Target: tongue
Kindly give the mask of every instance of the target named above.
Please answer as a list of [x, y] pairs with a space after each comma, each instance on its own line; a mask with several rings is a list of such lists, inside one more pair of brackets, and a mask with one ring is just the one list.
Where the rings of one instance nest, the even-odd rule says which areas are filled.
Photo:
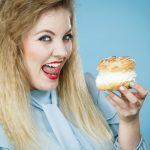
[[53, 68], [47, 66], [43, 66], [42, 69], [45, 73], [52, 74], [57, 74], [59, 71], [59, 67]]

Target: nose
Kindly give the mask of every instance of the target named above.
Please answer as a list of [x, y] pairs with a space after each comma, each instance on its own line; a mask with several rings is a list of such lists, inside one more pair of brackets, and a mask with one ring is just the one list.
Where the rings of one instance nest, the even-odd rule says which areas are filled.
[[67, 57], [68, 53], [68, 47], [63, 41], [59, 41], [55, 43], [53, 48], [53, 52], [52, 53], [54, 57], [64, 58]]

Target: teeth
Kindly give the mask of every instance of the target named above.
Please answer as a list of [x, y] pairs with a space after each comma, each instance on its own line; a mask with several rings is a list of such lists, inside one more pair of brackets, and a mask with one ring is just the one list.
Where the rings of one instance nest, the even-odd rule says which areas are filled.
[[55, 63], [53, 64], [46, 64], [46, 66], [50, 67], [54, 67], [52, 68], [60, 66], [60, 63]]

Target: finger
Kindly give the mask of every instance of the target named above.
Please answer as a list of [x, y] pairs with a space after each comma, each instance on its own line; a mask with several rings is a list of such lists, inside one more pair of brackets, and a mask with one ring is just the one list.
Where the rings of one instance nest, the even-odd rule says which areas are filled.
[[148, 92], [147, 89], [146, 89], [137, 83], [135, 82], [131, 82], [130, 84], [130, 88], [131, 87], [136, 90], [142, 99], [143, 99], [147, 96]]
[[140, 103], [143, 103], [145, 99], [142, 99], [140, 95], [138, 94], [140, 93], [134, 92], [133, 91], [133, 95], [137, 97], [140, 101]]
[[[130, 109], [131, 108], [135, 108], [138, 107], [139, 108], [143, 102], [144, 101], [139, 101], [139, 99], [136, 103], [132, 104], [134, 103], [129, 103], [129, 100], [125, 97], [127, 96], [124, 96], [121, 92], [121, 97], [123, 100], [128, 102], [129, 104]], [[137, 93], [133, 93], [133, 95], [140, 99], [140, 97]]]
[[[132, 104], [131, 108], [133, 109], [129, 109], [130, 105], [129, 107], [126, 105], [122, 105], [121, 103], [121, 105], [117, 102], [119, 101], [113, 101], [115, 100], [110, 97], [110, 96], [108, 97], [107, 98], [107, 99], [116, 109], [120, 115], [118, 116], [120, 116], [124, 117], [122, 116], [127, 117], [133, 115], [135, 115], [139, 110], [139, 106], [137, 110], [137, 106], [136, 108], [132, 106], [134, 105]], [[125, 107], [122, 107], [123, 106]]]
[[122, 94], [127, 98], [129, 102], [136, 105], [140, 105], [138, 104], [139, 102], [139, 101], [137, 97], [133, 95], [133, 93], [125, 87], [123, 86], [122, 85], [119, 89]]
[[122, 93], [121, 94], [119, 90], [115, 91], [112, 92], [114, 93], [118, 96], [122, 98], [124, 101], [128, 101], [128, 100]]
[[110, 92], [106, 92], [107, 96], [105, 95], [108, 101], [114, 106], [118, 113], [120, 118], [127, 120], [131, 120], [137, 113], [138, 115], [138, 113], [140, 109], [141, 105], [137, 106], [135, 104], [131, 103], [128, 102], [130, 101], [125, 101], [121, 98], [120, 97], [120, 96], [113, 94], [115, 93]]
[[129, 101], [128, 100], [121, 92], [121, 98], [125, 100], [125, 101]]
[[140, 108], [141, 107], [142, 101], [140, 101], [138, 100], [137, 102], [133, 104], [134, 103], [129, 103], [129, 101], [121, 92], [121, 99], [117, 94], [116, 96], [112, 94], [111, 95], [111, 96], [113, 100], [114, 101], [115, 101], [117, 105], [124, 109], [127, 109], [129, 111], [130, 108], [135, 109]]
[[111, 92], [107, 97], [107, 99], [113, 103], [113, 105], [117, 106], [123, 109], [128, 109], [129, 108], [128, 101], [125, 101], [119, 97], [119, 96], [114, 93]]

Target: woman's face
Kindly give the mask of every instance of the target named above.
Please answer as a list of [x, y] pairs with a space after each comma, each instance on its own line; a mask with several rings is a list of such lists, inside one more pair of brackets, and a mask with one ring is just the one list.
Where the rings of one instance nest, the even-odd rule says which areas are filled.
[[72, 50], [72, 28], [70, 20], [70, 13], [66, 10], [62, 8], [58, 8], [60, 9], [56, 9], [48, 11], [41, 16], [33, 28], [27, 33], [23, 36], [23, 47], [25, 63], [31, 80], [31, 89], [49, 90], [57, 88], [60, 73], [63, 66], [70, 55]]

